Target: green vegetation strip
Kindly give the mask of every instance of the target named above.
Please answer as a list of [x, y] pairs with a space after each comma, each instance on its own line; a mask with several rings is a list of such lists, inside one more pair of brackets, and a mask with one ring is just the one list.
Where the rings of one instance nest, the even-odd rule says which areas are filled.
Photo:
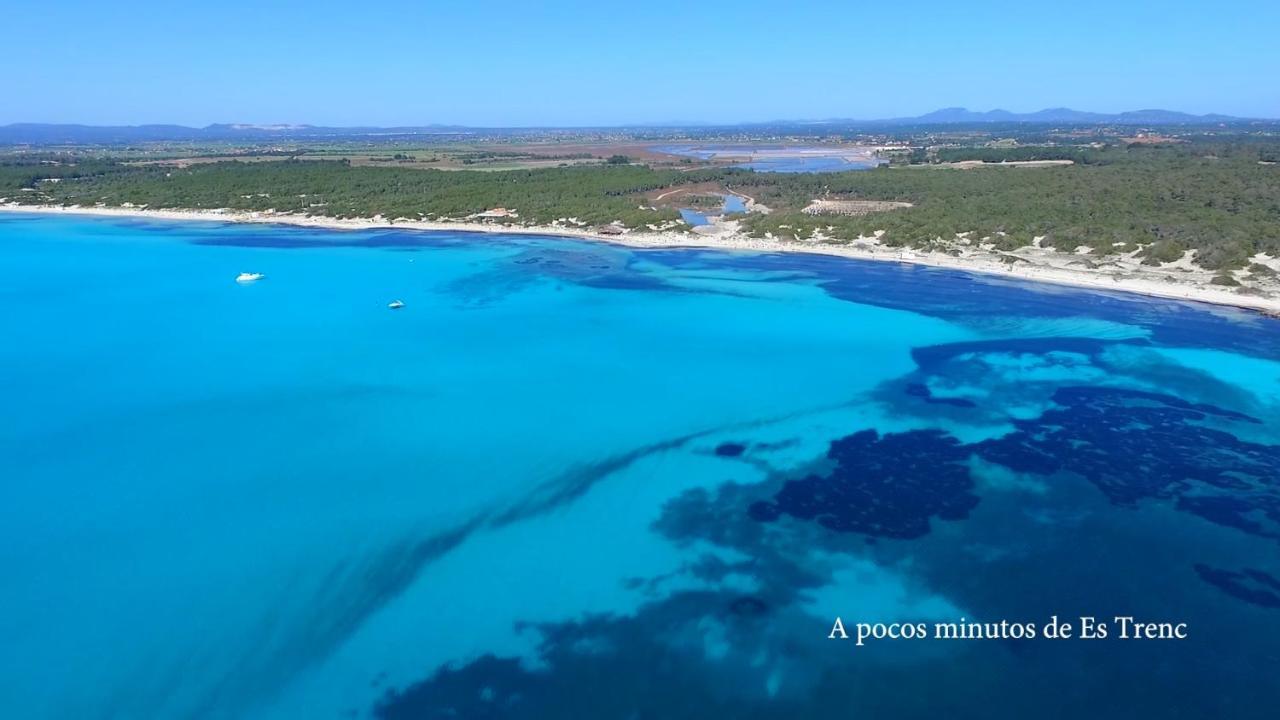
[[[674, 208], [651, 208], [646, 193], [702, 183], [715, 183], [753, 198], [775, 211], [745, 217], [743, 230], [753, 235], [808, 239], [819, 233], [829, 242], [845, 242], [883, 230], [882, 243], [948, 249], [959, 232], [1011, 250], [1043, 237], [1042, 244], [1068, 252], [1085, 245], [1101, 255], [1140, 249], [1149, 262], [1170, 262], [1195, 249], [1199, 265], [1212, 269], [1244, 268], [1258, 251], [1280, 257], [1280, 165], [1262, 164], [1275, 156], [1280, 140], [1060, 151], [1014, 152], [1021, 159], [1076, 159], [1075, 165], [1028, 169], [1001, 167], [966, 169], [900, 167], [838, 173], [776, 174], [733, 169], [660, 170], [638, 165], [612, 164], [498, 172], [444, 171], [390, 167], [354, 167], [339, 161], [220, 162], [187, 167], [125, 165], [108, 159], [53, 160], [36, 155], [0, 162], [0, 195], [11, 202], [205, 209], [270, 210], [347, 218], [461, 219], [494, 207], [514, 208], [520, 215], [504, 222], [541, 225], [572, 216], [587, 224], [618, 222], [633, 229], [677, 219]], [[807, 215], [799, 212], [815, 198], [906, 201], [914, 207], [858, 217]], [[947, 156], [986, 160], [986, 152], [972, 149]], [[1008, 150], [990, 156], [1009, 160]]]

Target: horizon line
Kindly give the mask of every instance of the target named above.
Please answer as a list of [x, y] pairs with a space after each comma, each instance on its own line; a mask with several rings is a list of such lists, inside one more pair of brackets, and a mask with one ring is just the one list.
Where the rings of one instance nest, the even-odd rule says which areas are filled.
[[[1103, 123], [1127, 116], [1160, 113], [1182, 117], [1176, 123], [1191, 123], [1199, 120], [1207, 123], [1230, 122], [1280, 122], [1280, 117], [1259, 117], [1237, 116], [1213, 112], [1199, 114], [1161, 108], [1147, 108], [1115, 112], [1083, 111], [1063, 106], [1023, 112], [997, 108], [975, 111], [962, 106], [950, 106], [922, 114], [875, 118], [840, 117], [717, 121], [692, 119], [588, 124], [471, 124], [455, 122], [429, 122], [421, 124], [322, 124], [307, 122], [253, 122], [227, 121], [190, 125], [179, 122], [154, 121], [127, 123], [100, 123], [77, 121], [14, 121], [3, 124], [0, 128], [23, 126], [78, 127], [102, 129], [168, 127], [196, 130], [219, 128], [286, 132], [312, 129], [353, 130], [407, 130], [430, 129], [505, 130], [569, 130], [702, 127], [735, 127], [757, 125], [816, 125], [845, 123], [858, 124], [907, 123], [914, 121], [928, 121], [934, 116], [942, 117], [946, 113], [963, 113], [971, 117], [967, 119], [938, 120], [938, 124], [989, 123], [1009, 122], [1046, 123], [1078, 122], [1084, 124]], [[1035, 119], [1027, 117], [1049, 113], [1059, 113], [1093, 117]]]

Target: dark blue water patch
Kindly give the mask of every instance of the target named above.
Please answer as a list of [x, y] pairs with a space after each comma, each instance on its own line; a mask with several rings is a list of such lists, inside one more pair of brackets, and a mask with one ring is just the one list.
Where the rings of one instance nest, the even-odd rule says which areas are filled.
[[[587, 616], [560, 622], [518, 624], [512, 632], [537, 634], [533, 662], [494, 655], [423, 670], [422, 679], [386, 693], [372, 711], [379, 718], [453, 718], [458, 717], [847, 718], [850, 712], [897, 717], [1025, 718], [1044, 715], [1044, 697], [1061, 689], [1061, 678], [1084, 665], [1094, 670], [1082, 681], [1105, 683], [1135, 666], [1143, 668], [1142, 684], [1154, 694], [1140, 698], [1093, 691], [1063, 694], [1066, 709], [1049, 713], [1054, 717], [1134, 717], [1175, 715], [1193, 706], [1197, 717], [1270, 718], [1277, 689], [1229, 663], [1247, 663], [1270, 651], [1267, 630], [1232, 645], [1225, 659], [1221, 642], [1207, 628], [1224, 613], [1214, 594], [1185, 592], [1185, 586], [1162, 586], [1164, 565], [1152, 568], [1150, 554], [1081, 553], [1076, 542], [1059, 543], [1061, 527], [1050, 530], [1006, 506], [997, 511], [998, 522], [964, 523], [962, 536], [933, 539], [933, 551], [921, 553], [919, 543], [852, 544], [852, 534], [828, 532], [815, 523], [757, 523], [744, 510], [761, 495], [759, 486], [727, 483], [715, 489], [694, 488], [667, 502], [652, 529], [685, 549], [707, 544], [735, 550], [727, 557], [707, 552], [684, 568], [700, 581], [720, 586], [731, 576], [750, 578], [756, 590], [747, 595], [727, 588], [682, 592], [646, 603], [633, 613]], [[913, 649], [935, 647], [901, 643], [854, 649], [825, 638], [832, 619], [845, 605], [813, 607], [809, 590], [829, 584], [832, 552], [886, 560], [875, 573], [903, 574], [909, 601], [919, 601], [942, 578], [950, 584], [940, 595], [979, 617], [1041, 619], [1047, 607], [1071, 617], [1117, 606], [1129, 611], [1173, 612], [1201, 633], [1175, 646], [1128, 642], [986, 642], [961, 655], [929, 649], [932, 659], [909, 655]], [[1015, 538], [1007, 553], [975, 561], [974, 544], [1005, 541]], [[711, 628], [722, 628], [727, 651], [712, 657], [701, 642]], [[1114, 527], [1116, 518], [1095, 514], [1091, 533]], [[921, 676], [929, 678], [926, 688], [951, 687], [945, 698], [919, 692]], [[778, 695], [765, 693], [766, 682], [775, 675], [783, 679]], [[1142, 602], [1157, 587], [1168, 603]], [[1167, 539], [1144, 534], [1141, 540], [1163, 547]], [[904, 711], [903, 698], [915, 691], [920, 699]], [[1104, 534], [1090, 551], [1118, 539]], [[906, 562], [895, 562], [892, 547], [905, 552]], [[644, 581], [632, 586], [638, 591], [659, 587]], [[1229, 615], [1213, 629], [1233, 626]]]
[[[1262, 426], [1260, 419], [1239, 410], [1257, 407], [1256, 400], [1201, 372], [1171, 366], [1159, 356], [1129, 355], [1124, 368], [1109, 363], [1108, 349], [1118, 345], [1137, 346], [1143, 341], [1106, 341], [1084, 338], [1043, 338], [957, 343], [914, 349], [913, 356], [922, 369], [911, 376], [921, 386], [927, 381], [954, 382], [985, 387], [992, 408], [1050, 403], [1056, 406], [1035, 419], [999, 418], [1013, 423], [1016, 432], [973, 446], [973, 451], [985, 460], [1019, 471], [1049, 476], [1065, 471], [1087, 478], [1115, 505], [1130, 507], [1146, 499], [1173, 500], [1175, 508], [1221, 525], [1263, 537], [1280, 538], [1280, 446], [1243, 442], [1233, 432], [1258, 434], [1246, 426]], [[1158, 385], [1195, 399], [1220, 398], [1233, 404], [1235, 409], [1160, 392], [1120, 387], [1059, 386], [1053, 382], [1006, 381], [992, 382], [983, 357], [992, 354], [1027, 354], [1044, 358], [1065, 356], [1094, 364], [1110, 382], [1159, 380]], [[897, 411], [925, 416], [924, 412], [894, 399], [893, 391], [904, 386], [890, 382], [875, 395]], [[908, 396], [923, 393], [906, 385]]]
[[747, 447], [744, 443], [726, 442], [717, 446], [714, 450], [715, 455], [722, 457], [739, 457], [744, 453]]
[[1261, 420], [1242, 413], [1204, 403], [1193, 403], [1166, 394], [1126, 388], [1078, 387], [1068, 387], [1060, 390], [1055, 396], [1055, 401], [1077, 404], [1095, 399], [1106, 401], [1127, 401], [1133, 404], [1148, 403], [1149, 407], [1165, 406], [1225, 418], [1230, 420], [1261, 424]]
[[631, 258], [627, 254], [614, 251], [592, 251], [573, 248], [545, 248], [531, 247], [510, 258], [507, 262], [538, 273], [567, 280], [586, 279], [607, 275], [626, 273], [630, 270]]
[[1148, 341], [1141, 339], [1129, 339], [1107, 340], [1077, 337], [1045, 337], [1041, 338], [1010, 338], [982, 341], [972, 341], [942, 344], [913, 348], [911, 352], [913, 359], [921, 371], [929, 373], [935, 372], [942, 365], [960, 356], [972, 354], [1001, 353], [1006, 354], [1024, 354], [1075, 353], [1095, 360], [1112, 346], [1119, 344], [1148, 345]]
[[833, 441], [826, 456], [836, 464], [826, 477], [815, 474], [786, 483], [771, 501], [760, 501], [748, 507], [751, 518], [770, 523], [785, 514], [803, 520], [815, 521], [829, 530], [901, 539], [918, 538], [930, 532], [930, 518], [935, 516], [947, 520], [961, 520], [978, 504], [978, 497], [972, 493], [974, 485], [964, 461], [970, 453], [956, 438], [935, 429], [881, 435], [873, 430], [867, 430]]
[[920, 538], [930, 531], [930, 518], [963, 520], [978, 501], [966, 461], [972, 454], [1017, 472], [1051, 476], [1064, 471], [1087, 479], [1116, 506], [1129, 507], [1148, 499], [1174, 500], [1175, 509], [1260, 537], [1280, 539], [1280, 445], [1264, 445], [1240, 440], [1232, 434], [1202, 424], [1211, 416], [1227, 423], [1258, 423], [1257, 419], [1237, 412], [1158, 393], [1112, 387], [1063, 387], [1052, 395], [1054, 407], [1033, 420], [1012, 420], [1016, 430], [997, 439], [966, 445], [938, 429], [880, 435], [871, 429], [834, 441], [827, 455], [836, 465], [828, 475], [813, 474], [786, 483], [770, 501], [757, 501], [747, 508], [751, 519], [771, 523], [783, 515], [813, 521], [830, 530], [903, 539]]
[[925, 266], [798, 253], [721, 253], [680, 250], [637, 250], [647, 259], [681, 270], [716, 267], [761, 273], [761, 282], [793, 282], [806, 277], [835, 297], [860, 304], [910, 311], [959, 323], [990, 318], [995, 308], [1003, 316], [1037, 318], [1086, 317], [1149, 329], [1153, 343], [1166, 346], [1226, 350], [1263, 358], [1280, 359], [1280, 320], [1247, 310], [1148, 297], [1130, 293], [1077, 288]]
[[[865, 399], [881, 408], [886, 418], [899, 419], [912, 424], [921, 423], [936, 427], [946, 424], [987, 428], [1005, 423], [1007, 419], [1006, 402], [1017, 399], [997, 390], [985, 390], [980, 402], [964, 397], [937, 397], [927, 383], [931, 378], [921, 373], [913, 373], [905, 377], [886, 381], [866, 395]], [[1019, 390], [1027, 390], [1027, 384], [1012, 385]]]
[[[795, 705], [770, 699], [763, 688], [772, 669], [754, 660], [763, 653], [774, 658], [806, 658], [803, 666], [811, 670], [848, 654], [830, 653], [821, 636], [796, 632], [810, 621], [794, 609], [804, 590], [824, 584], [826, 575], [788, 557], [798, 546], [768, 543], [757, 523], [741, 521], [742, 487], [730, 483], [715, 492], [694, 488], [667, 502], [654, 529], [678, 543], [707, 541], [742, 548], [746, 559], [728, 561], [715, 553], [703, 552], [683, 569], [705, 583], [722, 584], [730, 574], [758, 578], [761, 590], [749, 593], [731, 589], [683, 591], [643, 604], [636, 612], [620, 615], [592, 615], [564, 622], [516, 625], [515, 632], [538, 634], [536, 671], [511, 659], [486, 656], [465, 664], [440, 667], [417, 683], [387, 693], [373, 710], [379, 718], [505, 717], [516, 718], [579, 717], [707, 717], [795, 717]], [[687, 641], [702, 636], [709, 620], [731, 628], [724, 640], [731, 649], [720, 659], [709, 658], [700, 642]], [[832, 703], [821, 697], [808, 704], [811, 716], [826, 716], [846, 702]], [[659, 579], [638, 579], [628, 585], [640, 591], [660, 584]]]
[[[1113, 387], [1156, 388], [1165, 396], [1176, 396], [1209, 410], [1208, 416], [1258, 423], [1250, 413], [1266, 413], [1266, 402], [1242, 387], [1227, 383], [1200, 369], [1184, 367], [1151, 348], [1149, 342], [1140, 338], [1108, 340], [1068, 337], [1049, 337], [953, 343], [913, 348], [912, 355], [922, 369], [878, 387], [873, 396], [895, 412], [928, 421], [943, 417], [966, 423], [992, 424], [1004, 422], [1009, 416], [1006, 408], [1044, 407], [1065, 382], [1097, 381]], [[901, 395], [920, 397], [924, 393], [911, 385], [942, 388], [955, 387], [982, 395], [982, 411], [976, 414], [938, 414], [944, 408], [937, 403], [910, 404], [902, 401]]]
[[722, 293], [710, 288], [692, 288], [669, 284], [662, 279], [641, 273], [613, 273], [578, 279], [578, 284], [600, 289], [673, 292], [688, 294], [704, 294], [708, 295], [721, 294], [731, 295], [734, 293]]
[[756, 595], [742, 595], [732, 600], [728, 605], [728, 610], [730, 614], [738, 616], [746, 616], [753, 617], [766, 615], [770, 610], [770, 605]]
[[1177, 508], [1216, 523], [1256, 535], [1280, 539], [1280, 446], [1243, 442], [1232, 434], [1200, 424], [1210, 415], [1232, 422], [1255, 423], [1255, 419], [1230, 410], [1188, 402], [1172, 396], [1126, 389], [1093, 387], [1065, 387], [1054, 393], [1053, 400], [1057, 406], [1033, 420], [1015, 420], [1016, 431], [1000, 438], [979, 443], [972, 448], [981, 457], [1014, 470], [1048, 475], [1062, 470], [1085, 477], [1117, 505], [1131, 506], [1143, 499], [1174, 499]]
[[933, 395], [931, 390], [925, 385], [921, 383], [908, 383], [903, 391], [908, 395], [920, 398], [929, 404], [944, 405], [963, 408], [975, 408], [978, 406], [973, 401], [963, 398], [939, 398]]
[[468, 306], [483, 307], [513, 295], [545, 279], [600, 289], [663, 292], [687, 294], [734, 294], [729, 290], [721, 291], [712, 286], [690, 287], [668, 283], [660, 274], [648, 272], [641, 268], [634, 255], [601, 245], [572, 245], [551, 247], [532, 245], [505, 259], [484, 264], [485, 270], [447, 282], [441, 289], [461, 299]]
[[1216, 568], [1203, 564], [1196, 564], [1195, 569], [1202, 580], [1218, 588], [1229, 595], [1245, 602], [1264, 608], [1280, 609], [1280, 579], [1260, 570], [1248, 568], [1238, 571], [1233, 571]]
[[669, 286], [662, 278], [636, 269], [634, 255], [612, 249], [570, 247], [566, 248], [549, 248], [534, 246], [525, 250], [510, 261], [522, 272], [528, 272], [594, 287], [625, 289], [664, 289]]
[[[492, 718], [540, 720], [551, 718], [787, 718], [795, 709], [788, 703], [769, 702], [763, 688], [769, 668], [752, 666], [749, 647], [761, 645], [758, 637], [769, 616], [769, 605], [758, 597], [719, 592], [690, 591], [644, 606], [633, 616], [597, 615], [562, 623], [544, 623], [522, 629], [540, 633], [538, 669], [531, 669], [518, 659], [488, 654], [461, 665], [441, 667], [425, 679], [399, 690], [388, 691], [372, 710], [380, 720], [431, 720], [453, 718]], [[730, 619], [736, 631], [728, 638], [734, 649], [723, 661], [709, 660], [698, 642], [681, 648], [677, 638], [696, 637], [698, 621], [705, 617]]]
[[611, 246], [598, 243], [563, 242], [554, 244], [533, 243], [526, 241], [519, 244], [523, 249], [513, 255], [486, 263], [482, 271], [446, 283], [442, 289], [463, 299], [464, 305], [484, 306], [518, 292], [543, 279], [548, 278], [597, 289], [661, 292], [691, 295], [715, 295], [735, 297], [753, 297], [750, 293], [728, 286], [708, 284], [694, 286], [682, 283], [672, 283], [661, 273], [652, 272], [636, 254]]
[[320, 232], [297, 228], [283, 228], [272, 226], [269, 232], [256, 232], [250, 231], [201, 233], [190, 238], [189, 242], [196, 245], [256, 248], [293, 249], [352, 247], [376, 249], [397, 249], [443, 247], [452, 247], [464, 244], [461, 239], [446, 233], [429, 233], [418, 231], [384, 230], [363, 230], [355, 231], [326, 229]]
[[[1234, 528], [1251, 534], [1263, 536], [1276, 536], [1276, 531], [1269, 531], [1267, 525], [1254, 515], [1254, 510], [1258, 501], [1244, 496], [1218, 495], [1183, 495], [1177, 498], [1176, 509], [1194, 514], [1218, 524]], [[1242, 483], [1236, 490], [1247, 491], [1248, 486]]]

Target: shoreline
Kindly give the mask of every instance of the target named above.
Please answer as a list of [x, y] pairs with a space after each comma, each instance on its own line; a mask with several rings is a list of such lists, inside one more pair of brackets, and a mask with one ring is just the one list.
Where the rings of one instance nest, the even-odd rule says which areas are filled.
[[[533, 226], [490, 225], [477, 223], [400, 220], [394, 221], [379, 217], [354, 219], [263, 212], [31, 205], [0, 203], [0, 212], [61, 215], [78, 215], [167, 220], [275, 224], [338, 230], [395, 229], [553, 236], [596, 241], [635, 248], [682, 248], [775, 253], [799, 252], [861, 260], [910, 264], [1093, 290], [1116, 291], [1166, 299], [1205, 303], [1254, 311], [1273, 317], [1280, 317], [1280, 297], [1243, 296], [1227, 289], [1186, 282], [1170, 282], [1169, 276], [1149, 271], [1150, 277], [1121, 276], [1094, 270], [1077, 270], [1045, 264], [1039, 265], [1015, 252], [1010, 254], [1027, 261], [1029, 265], [1010, 265], [992, 257], [964, 257], [877, 246], [873, 237], [845, 245], [749, 237], [737, 232], [737, 223], [719, 223], [708, 232], [628, 231], [620, 235], [607, 235], [580, 228], [557, 225]], [[1055, 251], [1038, 251], [1055, 255], [1058, 262], [1072, 257]]]

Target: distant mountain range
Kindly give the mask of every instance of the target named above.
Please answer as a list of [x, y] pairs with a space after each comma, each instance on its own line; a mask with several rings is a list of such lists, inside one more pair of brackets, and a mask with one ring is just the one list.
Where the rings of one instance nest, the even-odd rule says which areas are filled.
[[[328, 127], [288, 124], [266, 125], [240, 124], [215, 124], [200, 128], [175, 125], [99, 126], [67, 124], [19, 123], [0, 126], [0, 144], [52, 144], [73, 143], [112, 144], [157, 141], [212, 141], [291, 140], [354, 137], [399, 137], [416, 135], [495, 134], [552, 128], [483, 128], [449, 125], [390, 127]], [[982, 112], [957, 107], [941, 109], [921, 116], [873, 120], [782, 121], [733, 125], [678, 123], [625, 127], [696, 127], [702, 129], [719, 127], [782, 126], [812, 127], [837, 125], [850, 127], [947, 125], [1009, 123], [1088, 125], [1103, 124], [1138, 125], [1192, 125], [1245, 122], [1249, 119], [1217, 114], [1198, 115], [1158, 109], [1139, 110], [1112, 114], [1080, 111], [1067, 108], [1052, 108], [1029, 113], [1016, 113], [999, 109]]]
[[289, 124], [267, 125], [237, 124], [215, 124], [200, 128], [165, 124], [126, 126], [99, 126], [72, 124], [20, 123], [0, 126], [0, 144], [57, 144], [68, 143], [109, 144], [163, 141], [216, 141], [354, 137], [359, 136], [390, 136], [469, 133], [476, 130], [462, 127], [436, 125], [416, 127], [352, 127], [336, 128]]
[[1019, 123], [1120, 124], [1132, 125], [1155, 124], [1204, 124], [1241, 121], [1246, 119], [1220, 114], [1196, 115], [1168, 110], [1148, 109], [1116, 113], [1099, 113], [1075, 110], [1068, 108], [1051, 108], [1029, 113], [1016, 113], [1000, 109], [983, 112], [973, 111], [960, 107], [942, 109], [916, 117], [895, 119], [886, 122], [908, 124]]

